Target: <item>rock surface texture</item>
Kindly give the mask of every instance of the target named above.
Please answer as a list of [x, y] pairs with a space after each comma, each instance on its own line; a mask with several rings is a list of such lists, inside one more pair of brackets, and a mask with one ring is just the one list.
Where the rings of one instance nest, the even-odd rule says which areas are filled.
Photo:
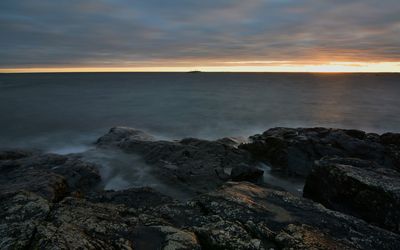
[[264, 188], [245, 182], [229, 182], [216, 190], [184, 203], [168, 199], [157, 204], [150, 198], [147, 205], [145, 199], [139, 204], [131, 202], [134, 195], [145, 195], [149, 190], [131, 190], [132, 198], [122, 199], [120, 193], [107, 192], [108, 199], [98, 201], [84, 198], [68, 197], [57, 203], [52, 203], [34, 193], [22, 191], [2, 196], [0, 234], [2, 241], [1, 249], [181, 249], [359, 249], [398, 249], [400, 245], [400, 235], [369, 225], [360, 219], [329, 210], [307, 199], [295, 197], [288, 193]]
[[[236, 148], [237, 144], [235, 140], [228, 138], [215, 141], [211, 141], [189, 138], [177, 141], [159, 141], [141, 131], [124, 127], [115, 127], [97, 141], [97, 146], [103, 148], [115, 147], [124, 150], [125, 152], [137, 154], [143, 157], [147, 164], [153, 166], [152, 172], [156, 176], [163, 182], [190, 193], [201, 193], [212, 190], [219, 186], [227, 180], [240, 178], [241, 180], [256, 181], [262, 176], [263, 171], [256, 169], [250, 155], [247, 151]], [[231, 174], [231, 169], [235, 169], [233, 177]], [[240, 175], [236, 174], [240, 170]]]
[[326, 207], [359, 217], [371, 223], [400, 234], [400, 173], [390, 169], [384, 168], [372, 162], [355, 159], [331, 158], [324, 158], [316, 163], [307, 179], [304, 189], [304, 196], [312, 199], [325, 205]]
[[21, 190], [27, 190], [38, 194], [51, 201], [55, 201], [59, 200], [73, 192], [83, 192], [95, 188], [99, 183], [101, 178], [97, 168], [94, 164], [87, 163], [75, 158], [53, 154], [42, 154], [38, 152], [26, 151], [19, 150], [17, 151], [4, 151], [0, 152], [0, 194], [3, 193], [15, 192]]
[[255, 135], [250, 138], [251, 142], [246, 144], [242, 144], [239, 148], [247, 150], [256, 158], [268, 162], [273, 169], [285, 172], [290, 175], [294, 175], [306, 177], [311, 170], [315, 160], [318, 160], [325, 156], [348, 157], [372, 161], [389, 168], [400, 170], [399, 151], [399, 134], [387, 133], [380, 136], [377, 134], [367, 133], [357, 130], [332, 129], [324, 128], [282, 128], [280, 127], [267, 130], [262, 135]]
[[[190, 138], [177, 141], [159, 141], [142, 131], [117, 126], [95, 143], [103, 152], [119, 150], [141, 156], [151, 166], [153, 175], [168, 185], [185, 190], [193, 195], [187, 200], [177, 200], [148, 187], [132, 188], [121, 190], [103, 190], [98, 165], [87, 162], [78, 155], [57, 155], [28, 150], [0, 150], [0, 249], [226, 249], [400, 249], [399, 219], [400, 175], [398, 171], [399, 136], [395, 134], [374, 135], [355, 130], [314, 129], [274, 129], [253, 137], [251, 142], [240, 144], [240, 140], [229, 138], [211, 141]], [[274, 164], [273, 168], [307, 176], [304, 191], [305, 198], [296, 196], [261, 182], [263, 171], [258, 169], [254, 157]]]

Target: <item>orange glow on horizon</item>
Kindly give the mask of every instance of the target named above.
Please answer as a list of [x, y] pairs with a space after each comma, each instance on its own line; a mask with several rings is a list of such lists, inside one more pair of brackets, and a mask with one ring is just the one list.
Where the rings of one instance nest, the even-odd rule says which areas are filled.
[[[0, 73], [46, 73], [79, 72], [184, 72], [196, 70], [196, 71], [213, 72], [293, 72], [338, 73], [366, 73], [371, 72], [376, 73], [381, 72], [400, 73], [400, 62], [335, 62], [316, 64], [300, 63], [285, 61], [238, 61], [234, 62], [220, 62], [221, 67], [217, 65], [193, 66], [166, 66], [126, 67], [128, 66], [120, 67], [115, 66], [103, 67], [90, 67], [86, 66], [78, 67], [46, 67], [24, 68], [0, 68]], [[189, 65], [193, 65], [196, 63], [186, 63]]]

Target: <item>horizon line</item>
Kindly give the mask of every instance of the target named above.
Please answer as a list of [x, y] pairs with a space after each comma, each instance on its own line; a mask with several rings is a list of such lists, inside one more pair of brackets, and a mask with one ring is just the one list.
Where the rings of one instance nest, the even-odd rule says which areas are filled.
[[119, 71], [115, 70], [111, 71], [8, 71], [10, 72], [0, 70], [0, 74], [49, 74], [72, 73], [281, 73], [290, 74], [288, 73], [297, 74], [400, 74], [400, 71], [201, 71], [197, 70], [187, 71], [123, 71], [125, 70]]
[[79, 73], [114, 72], [188, 72], [192, 71], [209, 72], [243, 72], [254, 73], [256, 72], [267, 73], [271, 72], [276, 73], [400, 73], [400, 62], [372, 62], [368, 63], [364, 62], [339, 62], [311, 63], [297, 64], [293, 63], [269, 65], [250, 65], [243, 61], [237, 63], [242, 65], [229, 66], [224, 64], [218, 65], [184, 65], [180, 66], [176, 65], [170, 66], [82, 66], [84, 65], [49, 67], [45, 66], [39, 67], [35, 66], [29, 67], [11, 68], [13, 67], [0, 68], [0, 73]]

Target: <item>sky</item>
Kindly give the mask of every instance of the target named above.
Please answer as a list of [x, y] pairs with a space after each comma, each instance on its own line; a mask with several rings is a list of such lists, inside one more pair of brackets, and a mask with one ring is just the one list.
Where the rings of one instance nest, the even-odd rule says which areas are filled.
[[371, 72], [400, 72], [400, 0], [213, 0], [61, 0], [0, 0], [0, 72], [107, 71], [182, 71], [193, 70], [216, 71], [260, 71]]

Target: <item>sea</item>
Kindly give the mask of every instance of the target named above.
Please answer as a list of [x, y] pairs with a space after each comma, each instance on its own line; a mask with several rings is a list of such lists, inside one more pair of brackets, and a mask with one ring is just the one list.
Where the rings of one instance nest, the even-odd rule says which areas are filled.
[[[388, 132], [400, 132], [400, 74], [300, 73], [202, 73], [46, 73], [24, 74], [0, 74], [0, 148], [34, 148], [49, 152], [63, 154], [84, 152], [91, 148], [96, 139], [115, 126], [126, 126], [140, 129], [162, 139], [170, 140], [192, 137], [207, 139], [215, 139], [228, 136], [248, 137], [274, 127], [326, 127], [359, 129], [369, 132], [379, 133]], [[122, 183], [117, 181], [109, 187], [117, 189], [151, 182], [145, 178], [139, 182], [134, 177], [130, 177]], [[117, 177], [123, 180], [127, 176], [123, 171], [124, 166]], [[113, 160], [108, 159], [108, 168], [113, 168]], [[100, 157], [96, 160], [101, 162], [106, 160]]]

